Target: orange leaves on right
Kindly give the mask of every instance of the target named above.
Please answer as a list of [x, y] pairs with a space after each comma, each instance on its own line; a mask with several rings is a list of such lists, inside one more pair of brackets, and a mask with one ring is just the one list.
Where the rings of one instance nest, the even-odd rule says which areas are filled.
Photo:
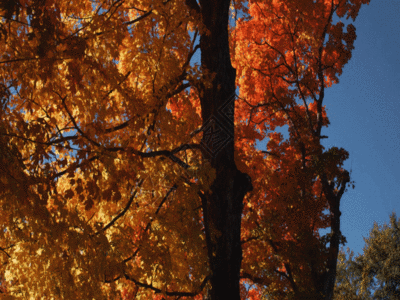
[[[344, 66], [350, 60], [356, 36], [355, 28], [351, 23], [345, 28], [342, 22], [332, 22], [335, 16], [355, 19], [362, 4], [367, 4], [368, 0], [331, 1], [321, 0], [262, 0], [248, 2], [248, 13], [237, 20], [231, 34], [231, 52], [233, 64], [237, 73], [236, 83], [240, 92], [235, 108], [236, 135], [235, 140], [237, 165], [243, 171], [248, 173], [252, 178], [254, 189], [245, 199], [242, 235], [244, 256], [243, 265], [244, 274], [252, 274], [255, 280], [269, 286], [268, 293], [274, 299], [286, 299], [294, 285], [309, 286], [312, 270], [323, 273], [326, 257], [323, 253], [324, 246], [320, 243], [319, 229], [330, 227], [330, 208], [326, 197], [322, 191], [321, 177], [324, 173], [330, 181], [338, 183], [345, 174], [342, 167], [349, 154], [343, 149], [333, 148], [326, 151], [321, 143], [323, 128], [330, 124], [323, 102], [326, 88], [338, 82]], [[254, 139], [269, 138], [264, 152], [255, 149]], [[288, 135], [286, 139], [275, 129], [287, 125]], [[283, 286], [287, 288], [288, 294], [282, 293]], [[292, 268], [283, 268], [281, 264], [287, 264]], [[281, 289], [273, 289], [274, 284]]]

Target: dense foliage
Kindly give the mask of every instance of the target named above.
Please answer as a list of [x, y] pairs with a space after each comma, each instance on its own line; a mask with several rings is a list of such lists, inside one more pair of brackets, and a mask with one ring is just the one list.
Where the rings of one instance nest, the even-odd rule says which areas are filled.
[[[339, 245], [345, 241], [340, 231], [340, 200], [350, 182], [349, 172], [341, 168], [349, 153], [341, 148], [324, 149], [322, 131], [329, 123], [323, 102], [325, 89], [336, 83], [354, 48], [355, 26], [333, 21], [334, 17], [355, 19], [361, 6], [370, 0], [260, 0], [256, 1], [176, 0], [0, 0], [0, 7], [0, 228], [0, 268], [2, 293], [11, 299], [201, 299], [207, 295], [212, 299], [258, 299], [268, 295], [274, 299], [332, 299]], [[288, 124], [289, 138], [285, 139], [275, 129]], [[256, 149], [255, 142], [265, 138], [269, 139], [265, 150]], [[320, 238], [320, 228], [331, 228], [330, 234]], [[195, 53], [201, 53], [200, 63], [192, 63]]]
[[400, 299], [400, 219], [397, 219], [394, 212], [390, 217], [390, 224], [385, 224], [379, 227], [376, 222], [371, 230], [368, 238], [364, 239], [366, 243], [364, 248], [363, 253], [354, 258], [354, 253], [347, 248], [348, 259], [343, 249], [340, 251], [338, 259], [338, 269], [335, 287], [334, 300], [344, 299], [355, 300], [361, 299], [388, 300]]

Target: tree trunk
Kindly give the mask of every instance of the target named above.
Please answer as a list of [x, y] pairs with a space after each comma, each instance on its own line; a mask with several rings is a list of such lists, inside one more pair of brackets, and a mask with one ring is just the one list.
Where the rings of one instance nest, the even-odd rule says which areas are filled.
[[211, 283], [211, 300], [217, 300], [221, 299], [240, 300], [239, 280], [242, 255], [240, 240], [241, 218], [244, 197], [247, 192], [252, 190], [251, 178], [237, 169], [234, 160], [234, 110], [236, 70], [232, 67], [230, 58], [228, 36], [228, 25], [230, 0], [200, 0], [201, 15], [204, 26], [209, 30], [209, 34], [202, 34], [200, 38], [201, 60], [202, 67], [215, 75], [210, 87], [204, 85], [199, 88], [202, 112], [203, 128], [202, 150], [204, 159], [208, 160], [216, 170], [216, 178], [209, 192], [202, 195], [203, 210], [209, 261], [209, 265], [212, 272]]

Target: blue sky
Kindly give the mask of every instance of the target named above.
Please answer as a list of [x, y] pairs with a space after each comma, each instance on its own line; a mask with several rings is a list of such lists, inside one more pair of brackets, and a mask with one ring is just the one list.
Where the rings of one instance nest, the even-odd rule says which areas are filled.
[[[331, 124], [321, 132], [329, 137], [323, 144], [326, 148], [334, 146], [342, 147], [349, 152], [350, 156], [344, 167], [352, 172], [352, 178], [355, 182], [355, 189], [350, 189], [343, 195], [341, 203], [341, 229], [348, 242], [345, 246], [353, 250], [356, 255], [363, 252], [364, 242], [363, 237], [368, 237], [375, 220], [380, 225], [389, 222], [389, 216], [394, 210], [400, 218], [400, 90], [400, 58], [399, 54], [400, 44], [400, 1], [394, 0], [371, 0], [370, 4], [362, 7], [354, 24], [356, 28], [357, 37], [352, 57], [348, 64], [344, 67], [343, 74], [339, 79], [339, 83], [326, 90], [326, 95], [324, 101]], [[259, 143], [260, 147], [265, 147], [265, 143]], [[346, 20], [342, 21], [347, 24]]]
[[354, 24], [357, 30], [357, 38], [352, 58], [345, 67], [339, 83], [326, 91], [325, 103], [327, 107], [331, 125], [322, 132], [330, 137], [325, 141], [324, 146], [329, 147], [334, 146], [343, 147], [350, 153], [350, 157], [345, 166], [348, 170], [352, 169], [352, 178], [355, 182], [355, 190], [350, 189], [344, 194], [341, 204], [342, 217], [341, 222], [342, 233], [346, 236], [348, 242], [346, 246], [353, 250], [356, 254], [361, 253], [364, 246], [363, 236], [367, 238], [375, 220], [380, 225], [389, 222], [389, 216], [392, 211], [400, 214], [400, 92], [397, 88], [400, 84], [400, 58], [399, 54], [400, 44], [400, 1], [394, 0], [372, 0], [370, 4], [361, 8], [359, 15]]

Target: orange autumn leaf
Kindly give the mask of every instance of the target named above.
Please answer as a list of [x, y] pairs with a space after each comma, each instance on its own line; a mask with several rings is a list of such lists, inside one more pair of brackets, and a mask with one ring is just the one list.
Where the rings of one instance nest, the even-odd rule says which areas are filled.
[[[345, 240], [340, 233], [340, 199], [350, 181], [349, 173], [341, 167], [349, 154], [342, 148], [325, 149], [321, 144], [322, 132], [329, 122], [323, 101], [325, 89], [337, 83], [354, 47], [355, 27], [333, 22], [333, 15], [355, 18], [364, 0], [288, 0], [227, 1], [159, 0], [55, 1], [20, 0], [0, 2], [0, 193], [0, 290], [11, 299], [205, 299], [262, 299], [266, 295], [274, 299], [312, 299], [315, 295], [329, 297], [337, 256], [337, 246]], [[267, 149], [257, 149], [256, 143], [268, 137]], [[320, 237], [320, 228], [331, 228], [332, 235]], [[287, 124], [288, 138], [277, 131]]]

